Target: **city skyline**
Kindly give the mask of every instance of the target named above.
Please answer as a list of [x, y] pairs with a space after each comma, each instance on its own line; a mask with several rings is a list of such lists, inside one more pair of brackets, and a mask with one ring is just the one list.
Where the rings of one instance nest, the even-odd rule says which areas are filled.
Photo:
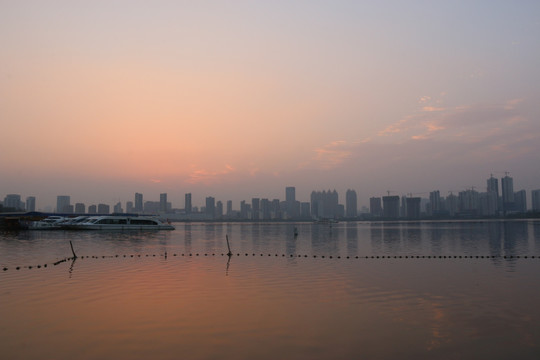
[[[318, 217], [323, 201], [327, 217], [335, 217], [338, 212], [340, 217], [352, 218], [361, 213], [369, 213], [376, 217], [382, 216], [386, 218], [403, 217], [416, 217], [425, 212], [436, 215], [440, 212], [450, 212], [451, 216], [456, 212], [471, 211], [475, 214], [478, 210], [489, 217], [498, 213], [536, 211], [540, 208], [540, 187], [529, 190], [514, 186], [514, 179], [505, 171], [505, 176], [498, 179], [491, 173], [484, 188], [475, 187], [465, 188], [459, 191], [449, 190], [446, 196], [438, 189], [420, 193], [399, 193], [388, 189], [385, 195], [372, 194], [369, 198], [359, 202], [356, 189], [349, 189], [340, 196], [336, 189], [320, 190], [311, 190], [309, 199], [296, 198], [296, 186], [284, 187], [282, 196], [270, 197], [259, 194], [236, 202], [238, 206], [233, 206], [233, 200], [216, 198], [208, 194], [198, 203], [192, 201], [193, 193], [183, 193], [184, 207], [168, 201], [169, 193], [159, 193], [159, 199], [147, 198], [141, 193], [135, 192], [131, 200], [118, 200], [112, 207], [114, 212], [143, 213], [170, 213], [182, 211], [186, 214], [201, 212], [213, 218], [214, 214], [229, 215], [234, 211], [240, 214], [253, 208], [256, 214], [265, 212], [264, 207], [274, 206], [277, 200], [277, 208], [282, 207], [281, 211], [287, 212], [287, 218], [308, 217]], [[48, 205], [36, 209], [36, 196], [27, 196], [26, 210], [30, 211], [39, 210], [53, 212], [84, 213], [87, 205], [90, 213], [96, 213], [97, 208], [108, 209], [100, 213], [109, 213], [110, 204], [93, 200], [90, 205], [79, 201], [72, 203], [70, 195], [56, 195], [56, 207]], [[23, 197], [19, 194], [6, 194], [3, 206], [14, 208], [17, 203], [24, 204]], [[458, 194], [460, 202], [467, 201], [466, 209], [446, 209], [445, 201], [458, 202]], [[407, 215], [408, 206], [416, 212], [414, 216]], [[227, 207], [224, 213], [224, 201]], [[425, 210], [428, 203], [430, 210]], [[328, 211], [328, 206], [334, 209]], [[311, 208], [306, 210], [305, 205]], [[310, 216], [304, 216], [309, 212]], [[247, 204], [248, 208], [243, 208]], [[327, 194], [330, 198], [326, 199]]]
[[484, 187], [484, 176], [493, 172], [498, 178], [506, 171], [519, 176], [519, 187], [528, 191], [537, 188], [540, 146], [540, 73], [536, 67], [540, 60], [540, 3], [535, 1], [503, 2], [482, 1], [462, 2], [385, 1], [373, 3], [351, 1], [313, 2], [148, 2], [76, 2], [61, 0], [53, 3], [31, 0], [22, 2], [3, 2], [0, 6], [0, 118], [4, 126], [0, 148], [0, 191], [36, 196], [38, 206], [54, 203], [57, 194], [74, 194], [78, 202], [91, 203], [93, 199], [113, 205], [138, 191], [153, 199], [166, 192], [171, 202], [180, 204], [184, 193], [192, 193], [194, 200], [209, 196], [238, 201], [256, 196], [281, 197], [283, 187], [295, 184], [298, 198], [309, 199], [311, 189], [357, 190], [360, 207], [373, 195], [391, 190], [401, 194], [430, 192], [435, 185], [441, 192]]

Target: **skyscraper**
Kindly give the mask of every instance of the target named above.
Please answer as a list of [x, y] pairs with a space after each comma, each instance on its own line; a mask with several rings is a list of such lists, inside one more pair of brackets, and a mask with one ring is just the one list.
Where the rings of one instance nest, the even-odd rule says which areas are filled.
[[498, 212], [499, 208], [499, 192], [498, 179], [493, 177], [492, 173], [489, 179], [487, 179], [487, 189], [488, 197], [487, 197], [490, 204], [494, 203], [495, 208], [494, 210], [490, 208], [488, 210], [489, 213], [495, 214]]
[[62, 196], [57, 196], [57, 201], [56, 212], [59, 213], [70, 212], [70, 205], [71, 207], [70, 200], [70, 196], [60, 195]]
[[213, 197], [206, 197], [206, 207], [205, 211], [208, 218], [213, 219], [214, 219], [215, 215], [215, 198]]
[[441, 201], [440, 194], [439, 190], [434, 191], [430, 192], [430, 198], [431, 214], [432, 216], [436, 216], [440, 214], [442, 209], [441, 205]]
[[185, 196], [185, 212], [186, 214], [190, 214], [192, 211], [192, 194], [190, 193], [186, 193]]
[[525, 213], [527, 211], [526, 192], [525, 190], [521, 190], [514, 193], [514, 199], [515, 203], [514, 210], [521, 213]]
[[36, 199], [34, 196], [30, 196], [26, 198], [26, 210], [30, 212], [33, 211], [35, 211], [36, 207]]
[[164, 213], [167, 212], [167, 193], [161, 193], [160, 196], [160, 212]]
[[143, 195], [140, 193], [135, 193], [135, 202], [134, 211], [138, 213], [142, 213], [143, 211]]
[[383, 199], [383, 217], [389, 219], [396, 219], [399, 217], [400, 203], [400, 197], [398, 196], [383, 196], [382, 201]]
[[382, 209], [381, 198], [379, 197], [371, 197], [370, 200], [370, 212], [371, 216], [376, 218], [381, 216], [382, 214]]
[[17, 194], [7, 194], [4, 199], [3, 206], [6, 208], [10, 208], [18, 210], [23, 210], [23, 208], [21, 200], [21, 196]]
[[226, 204], [227, 209], [226, 211], [226, 215], [228, 216], [232, 216], [232, 200], [228, 200]]
[[76, 203], [75, 206], [75, 213], [80, 214], [84, 214], [86, 212], [86, 208], [84, 203]]
[[297, 217], [299, 212], [297, 208], [298, 208], [297, 203], [296, 205], [295, 191], [295, 187], [286, 187], [286, 211], [289, 218], [293, 218]]
[[349, 188], [346, 193], [346, 205], [345, 216], [349, 218], [353, 218], [358, 216], [357, 210], [357, 195], [355, 190], [350, 190]]
[[260, 199], [258, 198], [252, 198], [252, 220], [259, 220], [260, 218], [259, 214], [260, 208]]
[[533, 190], [531, 191], [532, 203], [532, 210], [535, 211], [540, 211], [540, 189], [536, 189], [538, 190]]
[[514, 209], [514, 197], [513, 182], [513, 178], [512, 178], [507, 175], [501, 180], [502, 190], [502, 194], [503, 210], [505, 213], [509, 211], [513, 211]]

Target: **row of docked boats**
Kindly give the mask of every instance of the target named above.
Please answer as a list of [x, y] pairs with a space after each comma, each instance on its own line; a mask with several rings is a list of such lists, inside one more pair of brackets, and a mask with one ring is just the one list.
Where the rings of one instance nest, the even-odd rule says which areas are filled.
[[57, 216], [50, 216], [41, 220], [29, 222], [26, 229], [33, 230], [56, 230], [60, 229], [69, 230], [174, 230], [175, 228], [168, 222], [164, 222], [159, 218], [151, 216], [136, 216], [102, 215], [104, 216], [80, 216], [72, 218]]

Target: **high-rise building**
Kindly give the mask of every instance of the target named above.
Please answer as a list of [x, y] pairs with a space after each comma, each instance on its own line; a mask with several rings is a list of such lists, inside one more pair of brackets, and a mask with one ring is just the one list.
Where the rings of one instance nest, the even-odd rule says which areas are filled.
[[190, 193], [186, 193], [185, 196], [185, 212], [186, 214], [190, 214], [192, 211], [192, 194]]
[[160, 196], [160, 212], [164, 213], [167, 212], [167, 193], [161, 193]]
[[357, 201], [357, 195], [355, 190], [350, 190], [349, 188], [346, 193], [346, 205], [345, 216], [349, 218], [354, 218], [358, 216]]
[[86, 208], [84, 203], [76, 203], [75, 206], [75, 213], [78, 214], [85, 214], [86, 212]]
[[513, 178], [512, 178], [507, 175], [501, 180], [502, 190], [502, 196], [503, 210], [505, 213], [509, 211], [513, 211], [514, 209], [514, 197], [513, 182]]
[[139, 193], [135, 193], [134, 206], [134, 211], [137, 213], [142, 213], [143, 211], [143, 194]]
[[206, 197], [206, 205], [205, 212], [208, 218], [213, 219], [214, 219], [215, 215], [215, 198], [213, 197]]
[[69, 213], [70, 207], [71, 206], [70, 201], [70, 196], [60, 195], [62, 196], [57, 196], [57, 201], [56, 212], [59, 213]]
[[335, 190], [331, 191], [329, 190], [320, 192], [312, 191], [311, 196], [311, 214], [313, 218], [320, 219], [331, 219], [339, 217], [340, 212], [339, 205], [339, 200], [337, 191]]
[[536, 189], [538, 190], [533, 190], [531, 191], [532, 205], [532, 210], [535, 211], [540, 211], [540, 189]]
[[121, 202], [118, 202], [118, 203], [114, 205], [113, 209], [113, 213], [115, 213], [119, 214], [123, 213], [123, 211], [122, 207]]
[[299, 214], [298, 207], [296, 203], [295, 191], [295, 187], [286, 187], [286, 211], [289, 218], [294, 218], [298, 216]]
[[515, 204], [514, 206], [514, 210], [518, 212], [523, 213], [527, 212], [526, 192], [525, 190], [521, 190], [514, 193], [514, 200]]
[[420, 217], [420, 208], [421, 198], [419, 197], [408, 197], [407, 199], [406, 197], [407, 208], [406, 206], [407, 210], [406, 217], [409, 219], [419, 219]]
[[442, 211], [440, 194], [439, 190], [435, 190], [435, 191], [430, 192], [430, 206], [431, 212], [430, 210], [430, 215], [435, 216], [440, 215]]
[[260, 199], [258, 198], [252, 198], [252, 220], [254, 220], [256, 221], [260, 219], [259, 213], [260, 211]]
[[97, 212], [100, 214], [109, 214], [110, 212], [110, 206], [106, 204], [98, 204], [97, 208]]
[[233, 212], [232, 207], [232, 200], [228, 200], [226, 204], [227, 208], [226, 213], [227, 216], [232, 216]]
[[223, 217], [223, 205], [222, 201], [217, 201], [215, 211], [215, 218], [220, 219]]
[[379, 197], [371, 197], [370, 200], [370, 215], [375, 218], [382, 216], [382, 207], [381, 198]]
[[134, 205], [132, 201], [127, 201], [126, 204], [126, 212], [129, 213], [133, 213], [134, 211]]
[[18, 210], [22, 210], [25, 208], [24, 207], [21, 201], [21, 196], [17, 194], [7, 194], [4, 199], [3, 206], [6, 208], [10, 208]]
[[88, 208], [88, 214], [97, 214], [97, 209], [96, 205], [90, 205]]
[[271, 204], [268, 198], [262, 198], [260, 203], [261, 209], [262, 218], [263, 220], [267, 220], [271, 219]]
[[388, 195], [390, 196], [384, 196], [382, 197], [383, 203], [383, 217], [387, 219], [396, 219], [399, 217], [400, 209], [400, 197], [398, 196], [392, 196]]
[[32, 212], [36, 210], [36, 199], [34, 196], [30, 196], [26, 198], [26, 211]]

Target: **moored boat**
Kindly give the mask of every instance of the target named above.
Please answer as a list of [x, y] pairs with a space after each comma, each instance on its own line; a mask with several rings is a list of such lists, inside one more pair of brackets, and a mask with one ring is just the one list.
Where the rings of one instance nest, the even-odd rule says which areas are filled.
[[170, 223], [161, 221], [160, 218], [148, 216], [132, 216], [110, 215], [105, 215], [103, 216], [93, 216], [79, 222], [65, 224], [63, 227], [67, 229], [80, 230], [174, 230], [175, 228]]

